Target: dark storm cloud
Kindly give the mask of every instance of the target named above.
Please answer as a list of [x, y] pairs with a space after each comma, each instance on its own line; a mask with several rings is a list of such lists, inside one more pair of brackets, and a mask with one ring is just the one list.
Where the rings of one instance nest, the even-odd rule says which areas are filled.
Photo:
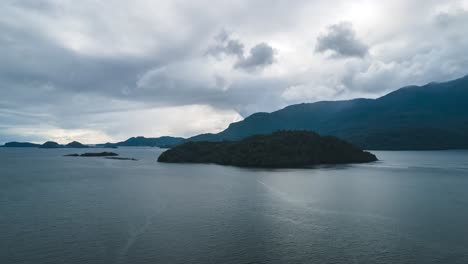
[[329, 51], [333, 52], [335, 56], [340, 57], [359, 57], [361, 58], [367, 55], [368, 51], [368, 47], [356, 37], [356, 34], [351, 23], [341, 22], [341, 23], [329, 26], [327, 29], [327, 32], [319, 36], [317, 40], [316, 52], [323, 53]]
[[232, 39], [230, 35], [226, 30], [222, 30], [215, 38], [216, 42], [217, 41], [216, 45], [215, 45], [211, 47], [207, 50], [207, 54], [214, 56], [218, 58], [222, 55], [232, 55], [236, 56], [240, 59], [243, 58], [244, 54], [244, 44], [240, 42], [240, 41], [236, 39]]
[[244, 52], [244, 45], [237, 40], [229, 40], [225, 48], [225, 52], [228, 54], [238, 55], [236, 56], [241, 57], [242, 57]]
[[274, 58], [275, 52], [272, 47], [265, 43], [260, 43], [251, 48], [249, 53], [247, 57], [244, 53], [244, 45], [241, 41], [237, 39], [233, 39], [227, 31], [224, 30], [214, 38], [218, 43], [208, 49], [207, 54], [211, 55], [219, 59], [221, 55], [232, 55], [237, 57], [237, 62], [232, 66], [236, 69], [240, 69], [252, 73], [261, 70], [266, 67], [274, 63]]
[[272, 47], [265, 43], [261, 43], [253, 47], [250, 51], [250, 55], [245, 58], [243, 58], [236, 63], [235, 68], [239, 68], [243, 69], [247, 71], [251, 71], [260, 70], [274, 63], [274, 51]]

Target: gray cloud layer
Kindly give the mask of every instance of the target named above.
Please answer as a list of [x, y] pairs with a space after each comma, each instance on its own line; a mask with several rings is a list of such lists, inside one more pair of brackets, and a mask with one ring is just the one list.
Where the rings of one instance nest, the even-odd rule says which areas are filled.
[[51, 138], [92, 142], [123, 139], [138, 134], [148, 136], [168, 134], [187, 136], [195, 133], [216, 131], [234, 120], [257, 111], [271, 111], [292, 103], [349, 98], [358, 96], [375, 97], [405, 85], [447, 80], [467, 74], [468, 60], [465, 54], [468, 43], [468, 6], [460, 1], [353, 1], [274, 1], [216, 1], [198, 0], [187, 2], [134, 0], [93, 1], [49, 0], [7, 0], [0, 3], [0, 118], [0, 142], [16, 139], [39, 141]]
[[234, 65], [234, 68], [242, 69], [248, 72], [255, 72], [263, 69], [274, 63], [274, 49], [266, 43], [261, 43], [256, 45], [250, 49], [250, 54], [246, 57], [244, 53], [244, 44], [236, 39], [232, 39], [230, 35], [224, 29], [215, 39], [219, 42], [214, 46], [210, 47], [206, 53], [220, 59], [221, 55], [232, 55], [237, 56], [237, 61]]
[[335, 56], [342, 57], [363, 57], [367, 55], [368, 51], [368, 47], [363, 43], [357, 39], [356, 34], [353, 28], [351, 23], [341, 22], [341, 23], [329, 26], [327, 31], [325, 34], [318, 37], [317, 42], [316, 51], [322, 53], [328, 51], [333, 51]]
[[217, 42], [215, 46], [210, 47], [207, 52], [207, 54], [214, 56], [218, 58], [222, 55], [234, 55], [238, 57], [240, 59], [244, 57], [244, 44], [242, 44], [239, 40], [235, 39], [231, 39], [231, 38], [228, 32], [224, 30], [222, 30], [219, 35], [215, 37], [215, 39], [218, 43]]
[[240, 59], [236, 64], [235, 67], [244, 69], [248, 71], [253, 71], [258, 70], [273, 64], [274, 60], [274, 51], [272, 47], [265, 43], [260, 43], [254, 47], [250, 50], [250, 54], [248, 57]]

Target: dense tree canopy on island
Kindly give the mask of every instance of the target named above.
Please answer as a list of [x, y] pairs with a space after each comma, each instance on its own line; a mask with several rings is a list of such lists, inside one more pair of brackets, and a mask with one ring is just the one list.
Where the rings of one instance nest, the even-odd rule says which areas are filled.
[[280, 168], [301, 167], [322, 164], [360, 163], [376, 161], [378, 159], [372, 154], [362, 150], [351, 144], [338, 138], [329, 136], [323, 137], [313, 132], [305, 131], [282, 131], [267, 135], [257, 135], [235, 142], [230, 141], [218, 142], [188, 142], [177, 146], [162, 153], [158, 159], [159, 162], [180, 163], [212, 163], [224, 165], [231, 165], [245, 167], [265, 167]]

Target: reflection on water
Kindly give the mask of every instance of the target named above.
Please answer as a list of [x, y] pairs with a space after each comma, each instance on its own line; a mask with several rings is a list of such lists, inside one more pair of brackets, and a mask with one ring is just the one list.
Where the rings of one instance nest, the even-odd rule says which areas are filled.
[[211, 165], [191, 165], [159, 164], [155, 162], [161, 150], [155, 148], [120, 148], [114, 151], [126, 157], [135, 157], [138, 161], [107, 160], [100, 158], [79, 158], [61, 157], [71, 151], [62, 149], [0, 149], [0, 227], [2, 238], [0, 242], [0, 263], [456, 263], [468, 264], [468, 151], [402, 152], [375, 152], [381, 161], [375, 163], [340, 166], [324, 166], [311, 169], [281, 169], [277, 170], [249, 169]]

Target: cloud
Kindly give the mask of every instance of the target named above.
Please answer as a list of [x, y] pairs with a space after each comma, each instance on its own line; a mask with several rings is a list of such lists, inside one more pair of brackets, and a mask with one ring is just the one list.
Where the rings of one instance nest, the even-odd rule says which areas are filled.
[[362, 58], [368, 54], [368, 47], [358, 39], [351, 23], [341, 22], [341, 23], [332, 25], [327, 28], [327, 32], [321, 35], [317, 39], [316, 52], [323, 53], [329, 51], [333, 53], [337, 57], [355, 57]]
[[240, 41], [236, 39], [232, 39], [230, 35], [226, 30], [222, 30], [215, 38], [216, 42], [217, 41], [216, 45], [213, 46], [208, 49], [206, 53], [210, 55], [214, 56], [218, 58], [222, 55], [232, 55], [237, 56], [241, 60], [244, 56], [244, 45]]
[[[97, 143], [121, 141], [133, 136], [140, 135], [154, 137], [167, 135], [187, 137], [200, 133], [211, 132], [218, 132], [233, 122], [239, 121], [242, 117], [233, 109], [220, 109], [206, 105], [159, 106], [155, 107], [150, 104], [125, 101], [117, 101], [103, 97], [84, 97], [64, 102], [69, 107], [59, 104], [55, 105], [46, 110], [42, 107], [36, 107], [26, 106], [24, 111], [9, 111], [0, 109], [0, 144], [10, 141], [30, 141], [40, 143], [50, 140], [65, 143], [75, 140], [85, 143]], [[74, 109], [86, 109], [86, 111], [78, 111]]]
[[[204, 104], [213, 106], [219, 109], [234, 109], [243, 115], [252, 113], [253, 109], [259, 111], [265, 108], [272, 107], [272, 109], [282, 106], [278, 95], [289, 81], [274, 77], [266, 76], [259, 77], [256, 75], [233, 69], [231, 61], [219, 60], [210, 61], [205, 58], [201, 58], [160, 67], [150, 70], [141, 76], [137, 83], [136, 88], [130, 91], [130, 96], [139, 97], [153, 104], [174, 105]], [[261, 100], [265, 98], [269, 99], [264, 102]]]
[[442, 11], [437, 14], [434, 19], [436, 23], [437, 24], [447, 29], [451, 29], [453, 25], [457, 26], [462, 25], [466, 23], [468, 19], [468, 11], [462, 8], [458, 7], [459, 8], [450, 8], [452, 9]]
[[240, 40], [232, 38], [230, 33], [223, 29], [215, 38], [218, 42], [215, 46], [210, 47], [206, 53], [220, 59], [221, 55], [233, 55], [237, 57], [237, 60], [233, 66], [236, 69], [241, 69], [250, 73], [257, 72], [270, 65], [274, 64], [274, 58], [275, 52], [273, 48], [269, 45], [265, 43], [260, 43], [256, 45], [250, 49], [250, 54], [246, 57], [244, 54], [244, 44]]
[[[52, 141], [64, 144], [74, 141], [84, 142], [86, 144], [91, 144], [98, 143], [115, 141], [115, 138], [111, 137], [107, 134], [101, 131], [82, 129], [64, 129], [51, 126], [26, 126], [22, 127], [12, 127], [8, 128], [4, 131], [4, 135], [10, 135], [11, 139], [4, 141], [25, 141], [42, 144], [46, 141]], [[91, 138], [94, 142], [88, 142]]]
[[255, 46], [250, 50], [250, 54], [248, 57], [241, 59], [235, 64], [235, 68], [239, 68], [248, 71], [253, 71], [260, 70], [274, 63], [274, 51], [272, 47], [265, 43], [260, 43]]
[[[177, 1], [115, 0], [104, 1], [86, 0], [19, 0], [15, 1], [0, 1], [0, 122], [0, 141], [17, 139], [39, 141], [54, 137], [54, 133], [67, 140], [77, 139], [91, 143], [106, 139], [121, 140], [134, 135], [153, 136], [168, 134], [188, 136], [193, 133], [216, 131], [230, 122], [258, 111], [273, 111], [288, 104], [359, 97], [376, 97], [406, 85], [453, 79], [467, 74], [468, 60], [465, 55], [468, 39], [466, 27], [468, 6], [459, 0], [371, 1], [361, 0], [350, 2], [345, 0], [319, 1], [296, 0], [218, 1], [198, 0], [181, 2]], [[329, 58], [359, 58], [337, 60]], [[316, 52], [309, 52], [314, 45]]]

